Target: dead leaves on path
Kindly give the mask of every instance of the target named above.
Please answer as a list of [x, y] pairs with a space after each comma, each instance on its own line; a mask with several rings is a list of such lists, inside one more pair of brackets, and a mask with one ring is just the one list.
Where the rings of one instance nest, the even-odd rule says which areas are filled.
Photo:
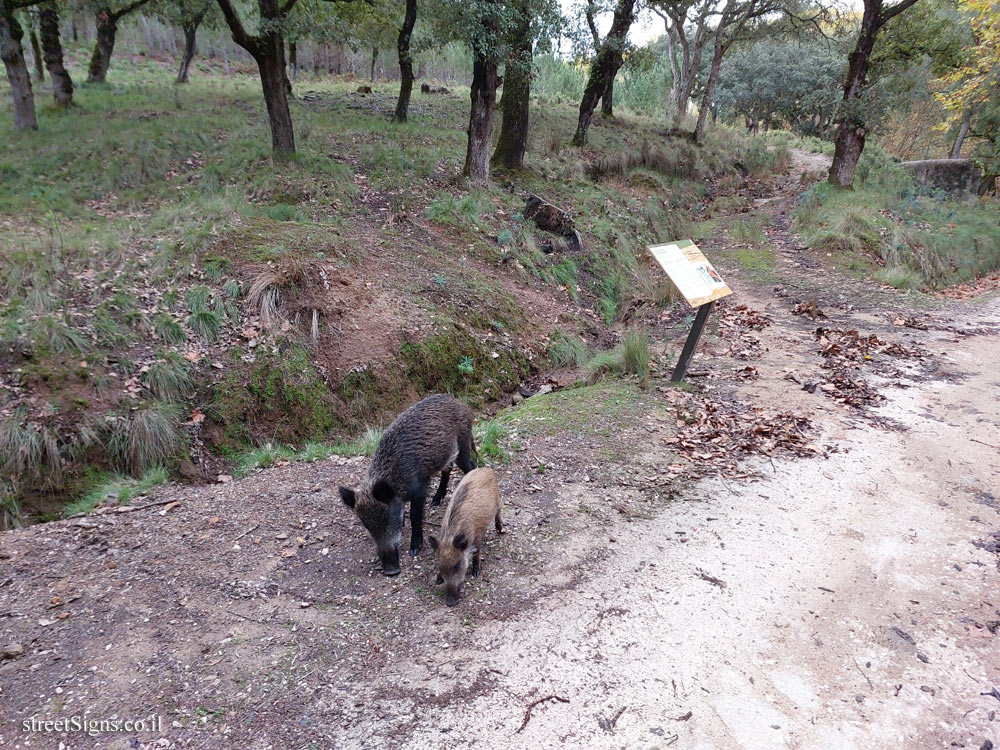
[[824, 359], [822, 366], [829, 373], [818, 381], [804, 384], [803, 389], [813, 392], [818, 389], [829, 396], [835, 401], [846, 406], [860, 409], [877, 405], [886, 399], [858, 373], [862, 364], [869, 365], [878, 373], [896, 377], [900, 372], [887, 361], [887, 357], [907, 359], [922, 359], [929, 355], [926, 351], [917, 347], [909, 348], [897, 343], [891, 343], [879, 338], [875, 334], [863, 335], [856, 329], [832, 329], [820, 327], [815, 332], [819, 353]]
[[662, 440], [692, 464], [693, 473], [698, 475], [716, 471], [730, 478], [743, 478], [752, 474], [739, 468], [738, 461], [749, 456], [758, 455], [770, 457], [779, 456], [809, 457], [819, 455], [826, 455], [826, 451], [811, 442], [809, 436], [812, 431], [811, 421], [805, 417], [789, 413], [766, 414], [762, 408], [754, 407], [741, 412], [732, 407], [710, 399], [703, 399], [693, 415], [678, 420], [677, 434]]
[[761, 345], [759, 338], [753, 335], [750, 331], [760, 331], [772, 324], [771, 319], [757, 311], [742, 305], [719, 305], [720, 318], [719, 335], [730, 343], [728, 354], [734, 358], [742, 360], [759, 359], [765, 350]]

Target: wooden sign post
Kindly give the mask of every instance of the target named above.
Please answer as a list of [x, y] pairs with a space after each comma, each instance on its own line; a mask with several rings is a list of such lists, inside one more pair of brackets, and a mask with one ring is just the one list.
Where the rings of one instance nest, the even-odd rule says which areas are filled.
[[674, 285], [692, 308], [698, 308], [695, 320], [672, 376], [671, 381], [677, 383], [682, 381], [712, 308], [717, 300], [729, 295], [733, 292], [694, 243], [690, 240], [682, 240], [678, 242], [647, 247], [648, 251], [666, 273]]

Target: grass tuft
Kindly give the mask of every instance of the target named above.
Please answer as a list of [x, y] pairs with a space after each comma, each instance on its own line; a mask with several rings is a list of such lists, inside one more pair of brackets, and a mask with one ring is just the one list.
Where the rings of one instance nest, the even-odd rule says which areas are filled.
[[162, 350], [158, 351], [158, 358], [144, 375], [143, 379], [145, 385], [156, 397], [166, 401], [180, 401], [192, 384], [189, 369], [189, 364], [179, 353]]
[[479, 456], [489, 459], [495, 459], [501, 462], [506, 461], [509, 455], [502, 445], [503, 440], [507, 434], [507, 429], [498, 419], [481, 421], [474, 426], [474, 438]]
[[586, 344], [577, 337], [571, 335], [561, 330], [555, 330], [551, 336], [548, 351], [549, 359], [554, 367], [580, 368], [587, 362], [590, 355], [589, 349]]
[[153, 467], [163, 465], [182, 448], [185, 441], [179, 417], [179, 409], [175, 405], [160, 401], [149, 404], [119, 419], [113, 427], [111, 436], [108, 442], [108, 449], [121, 469], [132, 476], [140, 476]]

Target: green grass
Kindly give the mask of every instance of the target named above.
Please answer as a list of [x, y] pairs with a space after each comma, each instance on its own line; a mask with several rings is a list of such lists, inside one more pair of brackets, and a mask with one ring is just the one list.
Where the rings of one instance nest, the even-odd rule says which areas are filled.
[[639, 377], [640, 383], [644, 387], [648, 380], [650, 369], [650, 343], [648, 335], [639, 329], [633, 328], [627, 331], [622, 340], [621, 346], [622, 354], [622, 365], [625, 372]]
[[373, 456], [384, 431], [381, 427], [368, 426], [357, 438], [330, 442], [314, 441], [307, 442], [299, 449], [289, 446], [268, 442], [238, 455], [235, 460], [234, 477], [242, 477], [256, 469], [270, 468], [282, 461], [289, 462], [313, 462], [334, 456]]
[[953, 199], [914, 183], [910, 175], [873, 144], [867, 147], [858, 167], [854, 191], [839, 191], [824, 183], [814, 186], [801, 197], [795, 217], [806, 244], [815, 250], [830, 254], [837, 264], [881, 282], [906, 289], [932, 289], [967, 281], [1000, 268], [1000, 201], [988, 198]]
[[760, 245], [767, 243], [767, 237], [764, 231], [763, 224], [764, 218], [757, 216], [748, 216], [748, 217], [734, 220], [730, 228], [730, 234], [735, 241], [743, 244]]
[[563, 368], [579, 368], [585, 364], [590, 355], [588, 346], [578, 337], [560, 330], [555, 330], [551, 336], [548, 351], [548, 357], [554, 367]]
[[189, 363], [180, 355], [175, 352], [160, 350], [158, 354], [158, 359], [151, 365], [143, 377], [144, 384], [156, 397], [165, 401], [177, 401], [182, 400], [192, 383]]
[[509, 457], [509, 453], [504, 449], [503, 442], [507, 435], [507, 430], [503, 423], [497, 419], [477, 422], [474, 427], [474, 439], [480, 458], [491, 459], [504, 463]]
[[162, 401], [147, 404], [117, 419], [114, 424], [108, 446], [118, 466], [124, 471], [134, 476], [141, 475], [153, 467], [163, 465], [186, 444], [186, 436], [180, 423], [180, 410], [176, 405]]
[[735, 249], [729, 253], [733, 260], [744, 270], [763, 275], [772, 275], [776, 265], [775, 251], [768, 245], [754, 247]]
[[135, 498], [148, 494], [151, 489], [168, 481], [167, 471], [161, 467], [155, 467], [148, 470], [138, 479], [119, 475], [111, 475], [73, 501], [64, 506], [62, 512], [63, 518], [80, 513], [88, 513], [100, 504], [109, 502], [118, 505], [129, 505]]

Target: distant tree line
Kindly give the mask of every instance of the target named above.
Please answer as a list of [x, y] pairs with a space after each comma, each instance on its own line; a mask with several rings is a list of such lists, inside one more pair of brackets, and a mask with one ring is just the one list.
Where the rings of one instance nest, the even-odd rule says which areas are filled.
[[[978, 156], [996, 166], [999, 114], [997, 90], [1000, 0], [865, 0], [862, 10], [843, 12], [821, 0], [619, 0], [582, 0], [566, 14], [556, 0], [103, 0], [0, 0], [0, 51], [10, 84], [15, 128], [38, 129], [26, 48], [31, 50], [36, 81], [48, 74], [56, 107], [73, 105], [74, 85], [63, 63], [60, 16], [82, 14], [92, 17], [96, 36], [87, 72], [87, 84], [104, 83], [113, 58], [119, 26], [127, 18], [140, 17], [149, 35], [148, 17], [179, 30], [184, 35], [176, 82], [187, 82], [200, 29], [225, 30], [250, 57], [259, 73], [276, 159], [288, 158], [296, 149], [289, 99], [303, 46], [310, 48], [315, 69], [319, 52], [337, 44], [371, 52], [370, 74], [373, 80], [381, 51], [392, 50], [398, 63], [399, 91], [392, 119], [402, 127], [408, 122], [416, 53], [459, 44], [471, 57], [470, 101], [464, 174], [474, 183], [487, 182], [492, 168], [522, 169], [530, 125], [531, 90], [539, 75], [564, 67], [564, 81], [580, 99], [573, 144], [585, 147], [595, 113], [613, 118], [616, 87], [636, 96], [642, 82], [646, 105], [666, 121], [666, 132], [702, 142], [711, 117], [742, 124], [752, 132], [779, 126], [834, 141], [835, 154], [829, 177], [834, 186], [850, 187], [867, 138], [896, 112], [907, 110], [919, 98], [941, 118], [936, 127], [953, 133], [952, 157], [960, 155], [970, 138]], [[629, 36], [639, 11], [654, 14], [663, 22], [663, 36], [640, 49], [629, 43]], [[693, 102], [696, 106], [693, 128], [683, 132]], [[498, 111], [500, 132], [496, 147], [490, 154]], [[572, 54], [554, 54], [566, 39]]]

